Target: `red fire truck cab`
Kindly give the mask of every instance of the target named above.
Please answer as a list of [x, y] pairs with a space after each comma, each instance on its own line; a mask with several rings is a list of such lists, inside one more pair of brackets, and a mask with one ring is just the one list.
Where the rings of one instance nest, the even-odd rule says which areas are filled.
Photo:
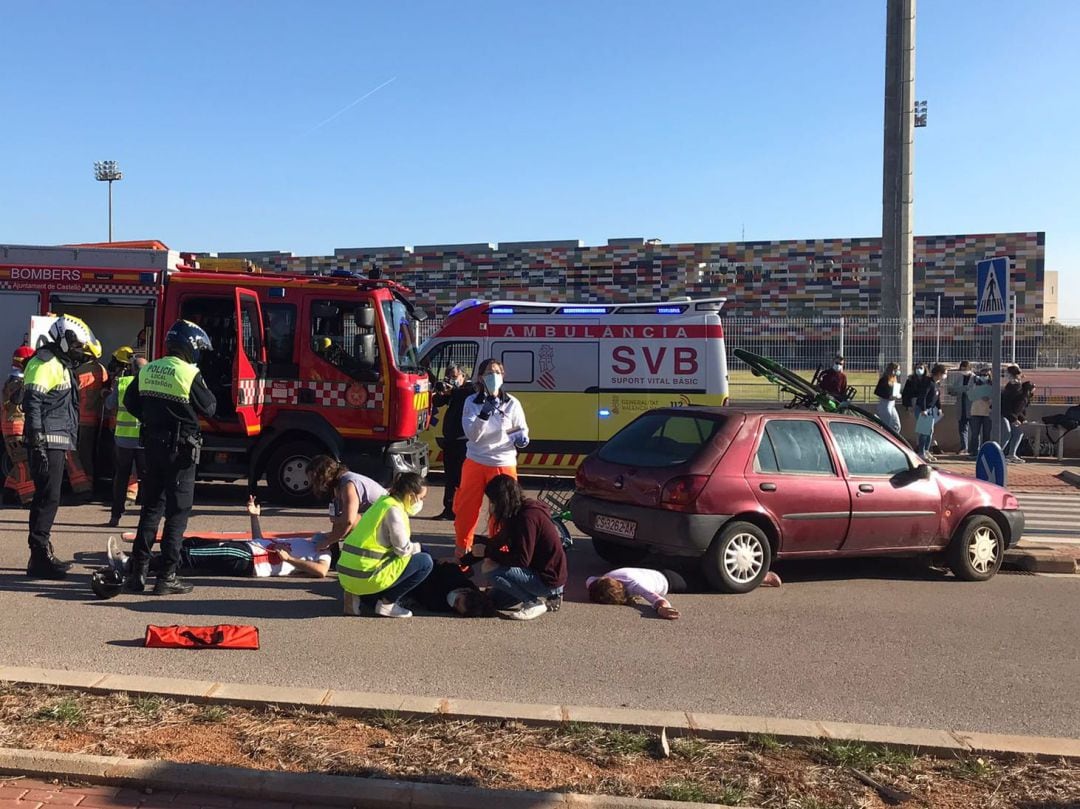
[[392, 281], [367, 279], [345, 271], [319, 276], [261, 272], [248, 264], [246, 272], [200, 270], [194, 260], [156, 243], [149, 249], [90, 246], [45, 247], [0, 245], [0, 335], [9, 351], [21, 344], [31, 315], [71, 313], [86, 320], [103, 344], [104, 362], [119, 345], [131, 345], [151, 359], [162, 355], [165, 332], [177, 318], [186, 318], [205, 328], [215, 347], [199, 361], [203, 376], [219, 402], [215, 418], [203, 425], [204, 445], [198, 476], [206, 480], [266, 479], [273, 500], [288, 504], [310, 503], [307, 461], [323, 452], [342, 459], [354, 470], [386, 482], [398, 471], [427, 472], [429, 450], [416, 436], [427, 426], [430, 408], [428, 375], [418, 365], [414, 323], [423, 314], [413, 309], [405, 288]]

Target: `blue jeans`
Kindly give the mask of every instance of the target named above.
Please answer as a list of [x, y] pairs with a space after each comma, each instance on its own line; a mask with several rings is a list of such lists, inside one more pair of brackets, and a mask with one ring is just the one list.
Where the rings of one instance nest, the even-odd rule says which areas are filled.
[[1019, 446], [1024, 436], [1022, 424], [1011, 425], [1007, 420], [1003, 420], [1002, 432], [1004, 448], [1003, 446], [1005, 457], [1016, 457]]
[[970, 430], [968, 451], [971, 457], [976, 457], [983, 443], [991, 441], [991, 421], [990, 416], [970, 415], [969, 426]]
[[433, 569], [433, 561], [431, 556], [423, 551], [411, 556], [405, 568], [395, 583], [385, 590], [378, 593], [361, 596], [361, 602], [370, 607], [380, 600], [390, 603], [396, 603], [402, 598], [426, 579]]
[[556, 596], [562, 593], [563, 587], [553, 588], [547, 585], [535, 571], [520, 567], [499, 567], [491, 575], [497, 608], [502, 608]]

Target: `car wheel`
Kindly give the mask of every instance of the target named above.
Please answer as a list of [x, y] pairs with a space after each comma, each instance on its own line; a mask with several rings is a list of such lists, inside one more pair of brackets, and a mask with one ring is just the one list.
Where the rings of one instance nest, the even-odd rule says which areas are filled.
[[760, 528], [748, 522], [735, 522], [726, 526], [714, 540], [703, 558], [703, 572], [710, 585], [718, 591], [737, 594], [749, 592], [758, 587], [767, 574], [771, 563], [771, 549], [768, 538]]
[[985, 515], [973, 515], [964, 521], [949, 547], [948, 556], [949, 567], [958, 578], [968, 581], [984, 581], [993, 577], [1000, 568], [1004, 557], [1005, 543], [1002, 530], [994, 519]]
[[276, 503], [289, 506], [309, 506], [315, 504], [308, 475], [308, 466], [312, 458], [326, 451], [321, 444], [305, 441], [293, 441], [284, 444], [273, 452], [267, 463], [266, 476], [271, 498]]
[[596, 552], [604, 561], [617, 565], [633, 564], [642, 560], [647, 556], [647, 550], [641, 548], [628, 546], [606, 540], [594, 538], [592, 542]]

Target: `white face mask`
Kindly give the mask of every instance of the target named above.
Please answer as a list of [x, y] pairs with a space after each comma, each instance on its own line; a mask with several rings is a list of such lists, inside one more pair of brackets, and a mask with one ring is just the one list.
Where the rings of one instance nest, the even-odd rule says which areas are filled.
[[486, 374], [483, 378], [484, 384], [489, 394], [494, 395], [500, 391], [503, 383], [503, 375], [496, 372]]
[[417, 516], [422, 512], [424, 505], [423, 499], [415, 499], [410, 505], [406, 506], [406, 511], [409, 516]]
[[839, 372], [841, 372], [843, 368], [842, 364], [837, 363], [833, 365], [833, 370]]

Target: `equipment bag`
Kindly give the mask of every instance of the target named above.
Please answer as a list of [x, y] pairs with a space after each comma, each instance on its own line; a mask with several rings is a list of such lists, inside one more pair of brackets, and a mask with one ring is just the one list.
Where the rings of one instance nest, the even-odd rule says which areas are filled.
[[180, 625], [164, 626], [146, 625], [145, 647], [150, 648], [244, 649], [249, 650], [259, 650], [259, 635], [257, 627], [248, 625], [189, 626]]

